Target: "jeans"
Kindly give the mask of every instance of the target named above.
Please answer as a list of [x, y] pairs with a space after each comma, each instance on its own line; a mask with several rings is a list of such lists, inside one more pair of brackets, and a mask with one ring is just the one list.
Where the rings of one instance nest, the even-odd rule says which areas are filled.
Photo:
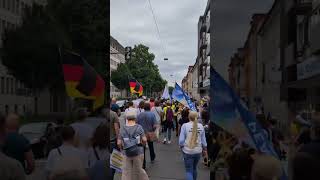
[[186, 180], [196, 180], [197, 178], [197, 166], [199, 161], [201, 157], [201, 154], [189, 154], [183, 153], [184, 158], [184, 162], [186, 171]]
[[167, 128], [166, 136], [164, 137], [168, 140], [166, 141], [171, 141], [171, 134], [172, 128]]
[[[154, 161], [156, 156], [155, 154], [153, 142], [149, 141], [147, 142], [148, 144], [150, 155], [151, 162], [152, 161]], [[144, 156], [143, 165], [143, 169], [146, 169], [146, 156], [145, 151], [146, 153], [146, 147], [144, 147]]]

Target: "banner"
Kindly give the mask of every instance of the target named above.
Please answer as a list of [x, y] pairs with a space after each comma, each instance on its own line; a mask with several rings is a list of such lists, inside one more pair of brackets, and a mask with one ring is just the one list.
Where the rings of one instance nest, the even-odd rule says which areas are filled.
[[171, 99], [170, 96], [169, 91], [167, 85], [164, 90], [161, 98], [164, 99]]
[[[267, 135], [265, 134], [261, 125], [257, 121], [254, 115], [250, 112], [246, 106], [234, 92], [225, 80], [211, 67], [211, 75], [210, 73], [211, 81], [211, 89], [212, 100], [210, 103], [210, 119], [215, 123], [237, 137], [241, 140], [247, 143], [261, 152], [267, 154], [271, 155], [277, 158], [279, 157], [274, 150], [272, 143], [268, 139]], [[286, 180], [286, 177], [281, 178]]]
[[175, 87], [172, 93], [172, 99], [174, 99], [186, 106], [187, 106], [193, 111], [197, 111], [193, 103], [190, 98], [176, 82]]
[[119, 151], [115, 149], [113, 149], [113, 151], [111, 155], [110, 156], [110, 166], [113, 170], [114, 169], [120, 173], [122, 172], [123, 167], [124, 155]]

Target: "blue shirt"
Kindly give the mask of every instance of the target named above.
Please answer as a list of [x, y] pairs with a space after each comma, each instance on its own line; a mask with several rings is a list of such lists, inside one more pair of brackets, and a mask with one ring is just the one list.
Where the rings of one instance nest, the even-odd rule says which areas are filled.
[[156, 117], [154, 113], [150, 111], [144, 111], [146, 112], [142, 112], [138, 115], [137, 119], [137, 123], [141, 125], [143, 128], [145, 133], [150, 132], [154, 132], [155, 130], [154, 126], [158, 123], [157, 122]]

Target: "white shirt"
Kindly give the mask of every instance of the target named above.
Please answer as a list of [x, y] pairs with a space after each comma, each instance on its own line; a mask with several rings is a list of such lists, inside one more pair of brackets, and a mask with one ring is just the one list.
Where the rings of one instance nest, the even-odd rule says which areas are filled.
[[82, 122], [77, 122], [70, 125], [74, 128], [74, 129], [76, 133], [76, 136], [79, 140], [79, 146], [80, 148], [87, 149], [87, 144], [89, 144], [91, 140], [92, 136], [93, 138], [94, 129], [86, 123]]
[[188, 148], [188, 144], [189, 142], [192, 137], [193, 122], [189, 122], [184, 124], [183, 125], [181, 128], [181, 132], [179, 138], [179, 145], [184, 147], [182, 149], [184, 153], [189, 154], [197, 154], [202, 152], [203, 147], [207, 147], [207, 145], [204, 128], [202, 124], [198, 123], [198, 130], [197, 128], [198, 134], [198, 138], [197, 138], [195, 147], [192, 150], [189, 146]]
[[65, 157], [70, 158], [75, 158], [80, 159], [83, 164], [84, 168], [88, 168], [88, 157], [86, 152], [76, 148], [75, 147], [71, 145], [67, 145], [63, 144], [63, 145], [59, 147], [60, 151], [61, 151], [61, 155], [59, 154], [58, 149], [52, 149], [49, 153], [47, 163], [45, 167], [45, 170], [50, 173], [51, 173], [53, 168], [54, 168], [55, 163]]
[[[108, 160], [110, 155], [110, 154], [107, 148], [105, 149], [101, 149], [98, 147], [95, 148], [95, 149], [100, 160]], [[89, 163], [89, 167], [91, 167], [95, 165], [96, 161], [98, 161], [98, 160], [95, 154], [93, 147], [91, 147], [88, 151], [88, 157]]]

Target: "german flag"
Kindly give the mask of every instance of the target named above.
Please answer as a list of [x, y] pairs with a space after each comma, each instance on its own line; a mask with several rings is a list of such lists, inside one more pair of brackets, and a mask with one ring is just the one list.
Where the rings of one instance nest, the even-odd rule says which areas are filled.
[[61, 57], [63, 69], [66, 91], [68, 96], [76, 98], [81, 98], [93, 100], [94, 104], [93, 108], [94, 110], [102, 106], [104, 103], [105, 83], [101, 76], [93, 69], [93, 67], [88, 64], [86, 60], [85, 60], [79, 55], [72, 52], [65, 51], [61, 51]]
[[143, 92], [143, 87], [137, 80], [133, 79], [132, 78], [129, 82], [130, 90], [131, 94], [139, 94], [137, 95], [142, 96]]

